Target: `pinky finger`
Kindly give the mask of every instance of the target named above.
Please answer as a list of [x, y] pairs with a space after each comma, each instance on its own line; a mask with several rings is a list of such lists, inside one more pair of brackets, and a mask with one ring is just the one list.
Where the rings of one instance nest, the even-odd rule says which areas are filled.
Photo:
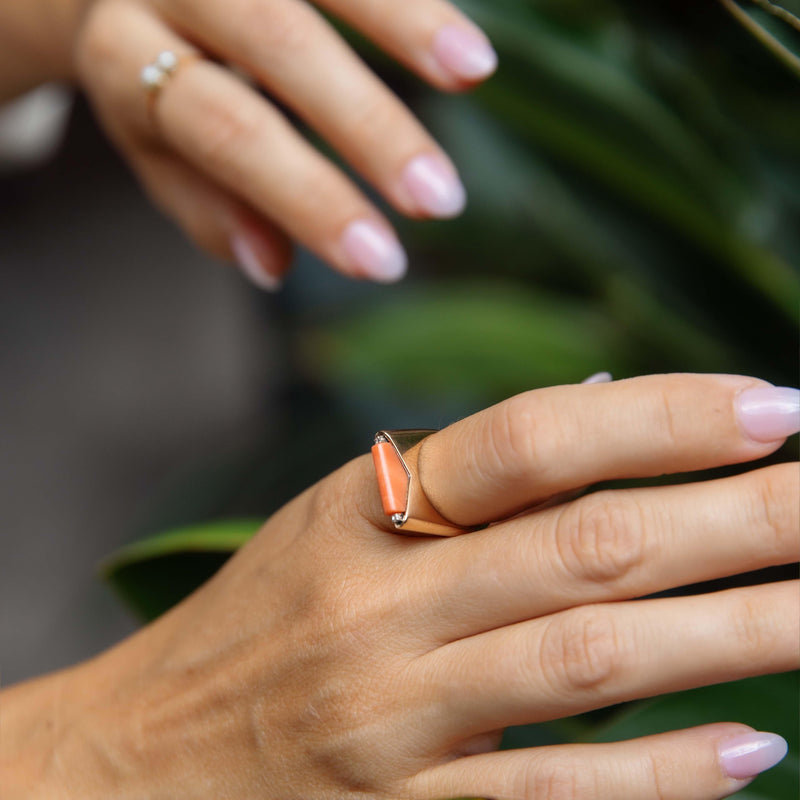
[[268, 291], [278, 290], [290, 267], [292, 247], [288, 237], [278, 228], [216, 185], [190, 165], [170, 153], [154, 149], [149, 149], [130, 156], [146, 190], [160, 209], [178, 224], [198, 247], [220, 259], [236, 262], [244, 275], [258, 287]]
[[774, 734], [758, 733], [742, 725], [722, 723], [610, 744], [554, 746], [470, 756], [430, 769], [413, 779], [410, 793], [415, 797], [491, 797], [497, 800], [704, 800], [720, 800], [746, 787], [755, 776], [777, 764], [787, 753], [786, 741]]

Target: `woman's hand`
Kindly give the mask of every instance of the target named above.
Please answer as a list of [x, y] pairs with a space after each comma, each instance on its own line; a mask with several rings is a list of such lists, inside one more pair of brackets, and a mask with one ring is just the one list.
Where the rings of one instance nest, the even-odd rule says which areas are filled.
[[[448, 91], [464, 90], [491, 74], [497, 58], [484, 34], [447, 0], [316, 0], [317, 9], [303, 0], [93, 0], [77, 39], [76, 68], [107, 130], [135, 169], [151, 196], [201, 247], [222, 258], [236, 258], [250, 278], [267, 289], [277, 286], [288, 267], [291, 240], [304, 244], [345, 275], [382, 281], [397, 281], [406, 270], [406, 256], [389, 223], [351, 179], [303, 138], [274, 103], [281, 103], [306, 122], [401, 213], [419, 218], [456, 216], [465, 204], [465, 192], [451, 161], [411, 113], [365, 65], [321, 14], [324, 10], [357, 29], [433, 85]], [[140, 81], [140, 72], [166, 50], [183, 60], [151, 103]]]
[[357, 459], [288, 505], [208, 584], [171, 613], [100, 659], [60, 677], [57, 702], [51, 682], [13, 690], [6, 699], [5, 742], [26, 716], [17, 709], [38, 702], [38, 736], [28, 732], [28, 753], [50, 735], [50, 748], [38, 777], [44, 796], [70, 798], [399, 798], [491, 797], [512, 800], [713, 800], [733, 793], [781, 757], [782, 740], [730, 722], [608, 745], [574, 745], [495, 753], [500, 731], [510, 725], [555, 719], [612, 703], [798, 667], [798, 584], [794, 581], [681, 598], [636, 600], [663, 590], [795, 560], [800, 536], [797, 466], [785, 463], [706, 483], [597, 492], [560, 505], [519, 513], [552, 495], [612, 479], [679, 473], [761, 458], [799, 427], [798, 393], [739, 377], [682, 375], [538, 390], [512, 399], [425, 439], [420, 456], [420, 481], [442, 514], [461, 524], [474, 525], [514, 517], [479, 532], [444, 540], [406, 537], [391, 532], [382, 511], [370, 458]]

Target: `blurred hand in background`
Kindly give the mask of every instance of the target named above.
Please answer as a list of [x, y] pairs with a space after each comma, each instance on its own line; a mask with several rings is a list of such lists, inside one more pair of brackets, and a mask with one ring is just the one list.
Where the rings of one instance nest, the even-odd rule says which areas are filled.
[[[300, 0], [252, 0], [188, 2], [176, 0], [51, 0], [33, 4], [7, 0], [0, 6], [6, 36], [15, 41], [0, 62], [0, 99], [48, 79], [75, 79], [87, 91], [105, 127], [156, 203], [202, 248], [223, 259], [236, 259], [255, 284], [276, 289], [289, 266], [292, 241], [302, 243], [341, 273], [389, 283], [404, 276], [408, 258], [390, 224], [358, 187], [300, 134], [276, 103], [286, 107], [327, 142], [400, 213], [417, 218], [445, 218], [458, 215], [465, 206], [465, 189], [450, 159], [404, 104], [372, 73], [318, 10]], [[392, 3], [381, 0], [323, 0], [316, 5], [343, 20], [437, 88], [448, 91], [464, 90], [491, 75], [498, 60], [485, 34], [449, 3], [439, 0]]]

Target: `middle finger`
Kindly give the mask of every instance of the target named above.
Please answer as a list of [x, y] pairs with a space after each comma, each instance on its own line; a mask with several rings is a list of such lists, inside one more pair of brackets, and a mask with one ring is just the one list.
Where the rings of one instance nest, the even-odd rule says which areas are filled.
[[174, 25], [184, 28], [191, 39], [225, 60], [232, 61], [252, 74], [275, 96], [292, 108], [325, 138], [402, 212], [415, 216], [449, 217], [460, 213], [465, 203], [465, 191], [451, 162], [404, 104], [382, 83], [315, 9], [300, 0], [229, 0], [225, 4], [213, 2], [197, 3], [193, 0], [160, 0], [159, 5]]
[[[413, 574], [429, 576], [419, 586], [437, 597], [436, 607], [425, 606], [421, 627], [437, 644], [588, 603], [624, 600], [757, 569], [794, 562], [800, 545], [800, 473], [793, 462], [769, 467], [730, 478], [688, 485], [599, 492], [567, 504], [517, 518], [485, 531], [433, 543], [418, 555], [428, 564], [415, 562]], [[432, 559], [439, 569], [430, 569]]]

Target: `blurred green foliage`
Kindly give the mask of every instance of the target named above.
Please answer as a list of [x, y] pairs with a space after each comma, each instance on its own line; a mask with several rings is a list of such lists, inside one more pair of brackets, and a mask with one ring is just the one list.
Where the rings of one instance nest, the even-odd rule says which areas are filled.
[[[489, 367], [479, 353], [472, 369], [463, 371], [449, 392], [461, 395], [470, 380], [470, 394], [486, 401], [553, 380], [579, 380], [585, 363], [627, 375], [656, 371], [740, 371], [791, 384], [796, 383], [796, 325], [800, 311], [800, 112], [797, 78], [727, 15], [721, 3], [533, 2], [526, 0], [466, 0], [462, 4], [487, 30], [502, 56], [499, 74], [473, 95], [445, 101], [413, 86], [408, 90], [425, 119], [461, 167], [470, 191], [471, 206], [462, 220], [445, 225], [403, 226], [418, 271], [435, 276], [438, 319], [431, 317], [432, 293], [421, 307], [419, 287], [392, 293], [391, 300], [327, 318], [310, 352], [312, 373], [345, 392], [354, 382], [382, 384], [395, 398], [447, 393], [447, 387], [429, 385], [432, 373], [450, 374], [456, 344], [467, 330], [470, 346], [484, 325], [479, 310], [496, 321], [508, 317], [503, 329], [486, 330], [482, 350], [501, 359]], [[399, 335], [401, 320], [423, 323], [427, 341], [422, 351], [416, 333]], [[602, 319], [603, 334], [599, 340], [574, 317], [585, 313]], [[551, 321], [548, 308], [564, 313], [551, 338], [541, 335]], [[464, 283], [464, 276], [481, 276], [477, 284]]]
[[[354, 287], [320, 272], [301, 270], [282, 301], [292, 386], [288, 389], [282, 437], [257, 445], [232, 468], [215, 468], [185, 482], [146, 526], [150, 531], [193, 522], [201, 524], [136, 544], [107, 565], [108, 578], [145, 619], [154, 617], [209, 576], [256, 527], [253, 522], [208, 524], [202, 520], [265, 514], [364, 446], [377, 427], [435, 426], [537, 385], [579, 381], [594, 371], [611, 370], [618, 377], [661, 371], [729, 371], [756, 375], [779, 384], [797, 384], [797, 323], [800, 316], [800, 87], [793, 61], [800, 50], [800, 27], [789, 3], [674, 0], [463, 0], [461, 4], [489, 33], [502, 58], [498, 75], [472, 95], [446, 98], [434, 94], [359, 39], [368, 60], [423, 118], [458, 164], [470, 192], [469, 211], [457, 222], [419, 224], [397, 221], [412, 255], [413, 279], [400, 288]], [[783, 766], [753, 784], [746, 797], [792, 800], [798, 796], [797, 675], [771, 677], [690, 692], [605, 714], [509, 732], [510, 747], [569, 740], [609, 740], [724, 719], [740, 720], [789, 737], [792, 751]], [[796, 443], [781, 455], [795, 457]]]

